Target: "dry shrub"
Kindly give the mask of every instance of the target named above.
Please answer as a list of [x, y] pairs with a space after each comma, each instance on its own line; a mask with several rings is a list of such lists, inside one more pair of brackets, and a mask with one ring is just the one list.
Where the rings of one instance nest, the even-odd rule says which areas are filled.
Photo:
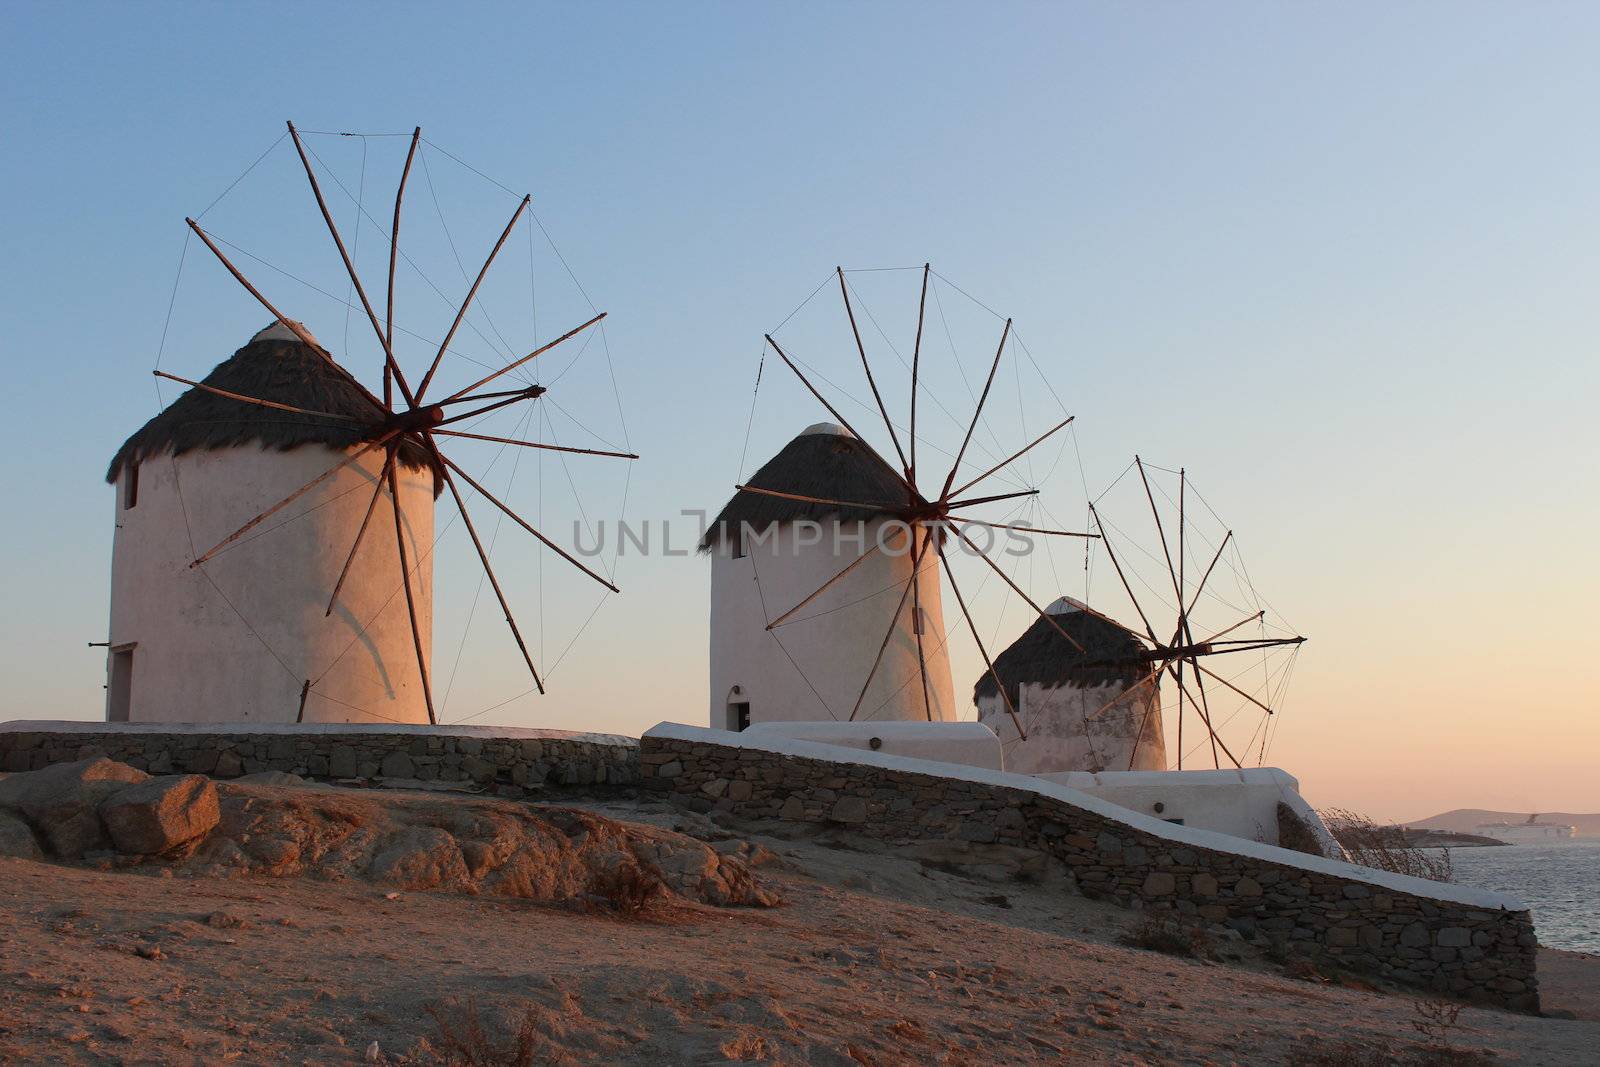
[[1215, 940], [1204, 927], [1196, 925], [1183, 925], [1171, 920], [1146, 914], [1137, 926], [1121, 935], [1119, 942], [1129, 946], [1186, 958], [1213, 959], [1217, 956]]
[[635, 864], [619, 863], [608, 871], [596, 874], [589, 886], [589, 896], [608, 905], [617, 914], [634, 917], [642, 915], [652, 903], [668, 895], [666, 884], [656, 872]]
[[1375, 869], [1442, 882], [1453, 881], [1453, 866], [1448, 850], [1432, 850], [1416, 848], [1407, 843], [1405, 831], [1399, 827], [1379, 825], [1367, 817], [1345, 809], [1332, 808], [1318, 811], [1326, 826], [1346, 852], [1351, 862]]
[[434, 1042], [448, 1067], [532, 1067], [539, 1040], [536, 1012], [530, 1007], [525, 1010], [513, 1035], [494, 1036], [485, 1025], [475, 998], [468, 998], [467, 1002], [449, 1001], [442, 1005], [427, 1004], [424, 1009], [434, 1022], [436, 1031]]

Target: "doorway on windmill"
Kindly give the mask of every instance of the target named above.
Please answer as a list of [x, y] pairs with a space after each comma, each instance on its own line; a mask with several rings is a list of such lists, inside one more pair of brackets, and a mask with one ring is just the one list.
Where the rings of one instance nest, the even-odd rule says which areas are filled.
[[730, 691], [725, 704], [724, 718], [721, 728], [727, 731], [742, 732], [750, 726], [750, 704], [740, 686], [733, 686]]
[[129, 722], [134, 651], [137, 645], [131, 643], [111, 648], [108, 681], [107, 722]]

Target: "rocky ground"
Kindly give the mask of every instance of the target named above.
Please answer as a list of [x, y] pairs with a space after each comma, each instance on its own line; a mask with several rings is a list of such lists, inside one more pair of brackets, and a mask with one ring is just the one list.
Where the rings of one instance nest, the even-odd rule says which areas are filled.
[[[1451, 1047], [1428, 1062], [1589, 1063], [1600, 1044], [1600, 957], [1549, 953], [1540, 965], [1546, 1009], [1573, 1018], [1540, 1018], [1467, 1007], [1449, 1024], [1450, 1006], [1286, 968], [1239, 943], [1164, 945], [1202, 959], [1131, 947], [1123, 941], [1167, 942], [1132, 913], [1071, 895], [1050, 874], [978, 847], [910, 855], [834, 832], [773, 836], [646, 802], [557, 807], [426, 795], [246, 784], [218, 788], [215, 824], [161, 858], [117, 850], [163, 820], [131, 816], [72, 864], [48, 859], [0, 859], [0, 1063], [449, 1063], [455, 1042], [512, 1045], [520, 1028], [531, 1063], [1255, 1063], [1358, 1064], [1413, 1061], [1427, 1042]], [[396, 839], [414, 840], [415, 864], [374, 863]], [[101, 812], [126, 788], [150, 784], [124, 781], [94, 789]], [[646, 873], [625, 892], [605, 873], [619, 865]], [[449, 834], [462, 860], [441, 862], [451, 852], [429, 829]], [[15, 802], [17, 786], [0, 780], [0, 806]], [[205, 808], [192, 783], [181, 809]], [[167, 819], [176, 834], [198, 825]], [[1413, 1027], [1435, 1019], [1432, 1038]]]

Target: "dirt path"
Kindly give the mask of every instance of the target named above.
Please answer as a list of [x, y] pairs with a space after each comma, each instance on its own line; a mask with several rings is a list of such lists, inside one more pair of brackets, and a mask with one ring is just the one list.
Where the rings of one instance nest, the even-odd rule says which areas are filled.
[[[423, 1008], [450, 998], [475, 998], [490, 1025], [532, 1012], [542, 1062], [664, 1064], [754, 1061], [827, 1064], [1024, 1063], [1287, 1063], [1291, 1050], [1342, 1041], [1412, 1043], [1413, 999], [1306, 982], [1270, 973], [1264, 960], [1224, 966], [1131, 949], [1115, 943], [1131, 915], [1050, 889], [970, 881], [885, 855], [768, 839], [784, 864], [761, 869], [788, 904], [767, 910], [675, 905], [644, 921], [487, 899], [416, 893], [388, 899], [380, 886], [288, 880], [174, 879], [0, 859], [0, 1062], [81, 1064], [359, 1063], [376, 1040], [380, 1062], [435, 1062], [435, 1027]], [[1460, 1046], [1490, 1049], [1505, 1063], [1589, 1063], [1600, 1042], [1593, 957], [1560, 960], [1545, 982], [1548, 999], [1589, 1018], [1557, 1021], [1468, 1008], [1452, 1038]]]

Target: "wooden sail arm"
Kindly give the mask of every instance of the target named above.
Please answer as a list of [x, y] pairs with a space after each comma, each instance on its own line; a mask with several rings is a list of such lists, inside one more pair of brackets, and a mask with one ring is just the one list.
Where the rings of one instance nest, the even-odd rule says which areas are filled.
[[439, 367], [459, 327], [464, 320], [476, 294], [491, 266], [516, 224], [531, 201], [531, 195], [524, 195], [516, 210], [489, 254], [462, 303], [434, 358], [416, 391], [417, 402], [420, 402]]
[[535, 666], [512, 611], [490, 562], [488, 552], [482, 543], [463, 498], [440, 451], [429, 435], [429, 443], [465, 526], [510, 630], [538, 691], [542, 695], [545, 691], [542, 680]]
[[853, 336], [866, 377], [875, 402], [889, 434], [893, 445], [908, 479], [910, 475], [910, 466], [888, 414], [867, 357], [854, 313], [842, 267], [835, 267], [841, 294]]
[[570, 446], [566, 446], [451, 430], [436, 429], [431, 432], [439, 435], [477, 440], [566, 453], [611, 457], [635, 460], [640, 458], [637, 454], [625, 452], [591, 449]]
[[1001, 470], [1068, 425], [1075, 421], [1075, 416], [1069, 416], [1019, 450], [979, 475], [951, 491], [950, 495], [954, 497]]
[[575, 567], [613, 592], [621, 592], [614, 584], [582, 563], [569, 553], [523, 519], [512, 509], [492, 494], [457, 464], [435, 448], [434, 454], [449, 469], [458, 474], [482, 496], [529, 533]]
[[1020, 740], [1027, 740], [1027, 735], [1004, 683], [997, 671], [979, 634], [942, 546], [935, 542], [935, 547], [972, 637], [980, 652], [989, 674], [996, 686], [1008, 715], [1017, 731]]
[[385, 355], [387, 374], [392, 376], [409, 406], [415, 406], [415, 399], [393, 354], [391, 338], [379, 321], [329, 209], [304, 146], [293, 122], [289, 121], [286, 125], [304, 169], [319, 209], [354, 288]]
[[[443, 404], [452, 403], [462, 399], [479, 399], [492, 394], [483, 394], [478, 397], [467, 397], [468, 394], [536, 358], [603, 320], [609, 313], [601, 312], [590, 319], [553, 340], [535, 349], [528, 354], [498, 369], [468, 386], [455, 392], [438, 403]], [[541, 394], [544, 390], [536, 386], [531, 388]]]
[[1041, 607], [1008, 575], [957, 528], [951, 527], [953, 534], [998, 575], [1021, 598], [1043, 619], [1078, 652], [1083, 653], [1085, 650], [1081, 643], [1071, 635], [1057, 622], [1055, 617]]
[[986, 402], [1007, 340], [1011, 329], [1012, 320], [1007, 318], [1000, 341], [983, 389], [976, 404], [974, 414], [942, 489], [939, 498], [947, 502], [951, 495], [951, 487], [958, 472], [965, 453]]
[[358, 419], [352, 416], [312, 410], [245, 395], [218, 388], [199, 381], [195, 381], [155, 369], [154, 375], [230, 399], [249, 404], [295, 413], [363, 425], [369, 425], [371, 421]]

